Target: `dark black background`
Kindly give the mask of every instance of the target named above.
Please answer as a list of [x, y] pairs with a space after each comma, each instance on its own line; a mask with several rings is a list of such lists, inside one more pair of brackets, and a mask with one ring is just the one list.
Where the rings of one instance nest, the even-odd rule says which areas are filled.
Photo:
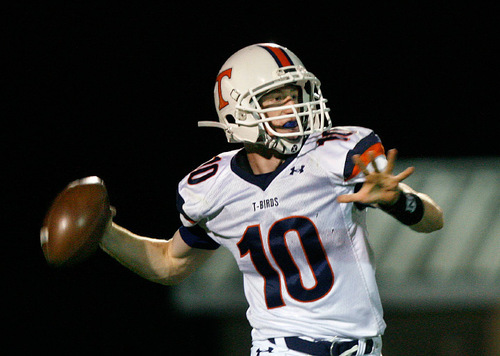
[[[5, 118], [1, 136], [4, 155], [4, 230], [1, 267], [5, 286], [7, 335], [3, 335], [7, 344], [21, 349], [52, 350], [92, 350], [98, 352], [153, 349], [153, 345], [167, 349], [173, 341], [188, 348], [199, 333], [170, 307], [168, 290], [140, 279], [101, 252], [90, 260], [70, 270], [55, 270], [46, 266], [37, 236], [46, 210], [57, 193], [72, 180], [95, 174], [104, 179], [118, 214], [115, 221], [139, 234], [168, 238], [179, 225], [175, 204], [176, 183], [187, 173], [217, 153], [237, 146], [227, 144], [222, 131], [196, 127], [197, 120], [217, 120], [213, 99], [214, 80], [222, 63], [236, 50], [257, 42], [276, 42], [290, 48], [322, 82], [323, 93], [329, 100], [335, 124], [373, 127], [388, 148], [398, 148], [403, 158], [428, 157], [499, 156], [496, 140], [497, 96], [497, 34], [493, 9], [472, 3], [375, 2], [346, 4], [328, 3], [275, 4], [203, 2], [108, 2], [69, 1], [57, 2], [18, 3], [9, 6], [4, 27], [7, 38], [4, 84], [8, 91], [3, 100]], [[204, 335], [217, 337], [213, 327], [198, 320]], [[13, 342], [18, 335], [29, 336], [29, 341]]]

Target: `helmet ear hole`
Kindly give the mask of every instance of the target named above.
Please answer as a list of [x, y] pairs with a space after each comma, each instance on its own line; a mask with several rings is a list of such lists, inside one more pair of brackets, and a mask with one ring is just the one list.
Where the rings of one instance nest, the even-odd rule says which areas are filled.
[[305, 92], [309, 94], [312, 93], [312, 88], [311, 83], [312, 82], [308, 81], [304, 84], [304, 88]]
[[307, 81], [304, 85], [303, 90], [302, 97], [304, 101], [309, 101], [313, 100], [314, 94], [313, 86], [311, 82], [312, 81]]
[[229, 114], [225, 116], [225, 118], [227, 122], [227, 123], [231, 124], [235, 124], [236, 121], [235, 120], [234, 116], [230, 114]]

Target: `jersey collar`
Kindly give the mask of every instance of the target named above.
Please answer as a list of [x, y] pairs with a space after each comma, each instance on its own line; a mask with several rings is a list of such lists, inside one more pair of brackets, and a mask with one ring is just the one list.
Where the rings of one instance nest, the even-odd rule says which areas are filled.
[[277, 176], [296, 158], [297, 154], [291, 155], [285, 159], [285, 160], [275, 171], [268, 173], [256, 175], [253, 173], [249, 163], [245, 149], [242, 149], [236, 153], [231, 160], [231, 168], [234, 173], [244, 180], [250, 183], [259, 187], [263, 190], [266, 190], [273, 180]]

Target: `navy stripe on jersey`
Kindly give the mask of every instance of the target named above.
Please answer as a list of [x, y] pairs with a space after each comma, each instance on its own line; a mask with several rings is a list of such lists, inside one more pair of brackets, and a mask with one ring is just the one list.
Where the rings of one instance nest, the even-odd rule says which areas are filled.
[[211, 239], [201, 227], [196, 225], [192, 227], [188, 227], [182, 226], [179, 229], [180, 234], [185, 243], [189, 246], [193, 248], [203, 249], [208, 250], [214, 250], [220, 247], [218, 243]]
[[372, 132], [357, 143], [355, 147], [348, 152], [346, 158], [343, 175], [345, 180], [348, 180], [352, 175], [356, 167], [355, 163], [353, 161], [352, 157], [355, 155], [361, 155], [367, 151], [371, 147], [377, 144], [381, 144], [380, 138], [373, 132]]
[[285, 160], [275, 171], [265, 174], [257, 175], [253, 174], [252, 170], [248, 161], [245, 149], [241, 149], [231, 160], [231, 170], [237, 175], [244, 180], [259, 187], [264, 191], [265, 191], [272, 182], [296, 157], [298, 154], [289, 155]]

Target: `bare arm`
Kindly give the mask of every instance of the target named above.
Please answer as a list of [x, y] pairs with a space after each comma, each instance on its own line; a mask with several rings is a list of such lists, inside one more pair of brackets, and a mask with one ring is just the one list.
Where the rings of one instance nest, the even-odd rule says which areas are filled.
[[388, 159], [387, 166], [381, 173], [373, 160], [375, 170], [371, 173], [357, 155], [353, 157], [354, 162], [358, 165], [366, 176], [366, 180], [361, 189], [357, 193], [344, 195], [338, 197], [338, 201], [342, 203], [357, 202], [368, 204], [383, 208], [386, 211], [397, 202], [401, 194], [408, 193], [415, 194], [422, 201], [423, 207], [423, 214], [421, 219], [416, 223], [408, 226], [414, 231], [428, 233], [441, 229], [444, 223], [442, 210], [430, 197], [425, 194], [417, 192], [407, 185], [400, 183], [414, 172], [414, 167], [408, 168], [401, 173], [395, 176], [392, 173], [394, 168], [397, 151], [392, 149], [388, 153]]
[[411, 193], [415, 194], [422, 200], [424, 207], [424, 214], [422, 220], [416, 224], [408, 226], [413, 230], [417, 232], [428, 233], [438, 230], [442, 228], [444, 224], [444, 218], [442, 209], [427, 195], [422, 193], [417, 192], [407, 185], [403, 183], [400, 183], [399, 186], [402, 191]]
[[137, 235], [112, 222], [107, 230], [101, 242], [101, 248], [110, 255], [126, 267], [143, 277], [151, 281], [168, 285], [179, 283], [187, 277], [199, 266], [210, 257], [213, 251], [192, 248], [184, 242], [178, 230], [174, 233], [173, 237], [169, 240], [154, 239]]

